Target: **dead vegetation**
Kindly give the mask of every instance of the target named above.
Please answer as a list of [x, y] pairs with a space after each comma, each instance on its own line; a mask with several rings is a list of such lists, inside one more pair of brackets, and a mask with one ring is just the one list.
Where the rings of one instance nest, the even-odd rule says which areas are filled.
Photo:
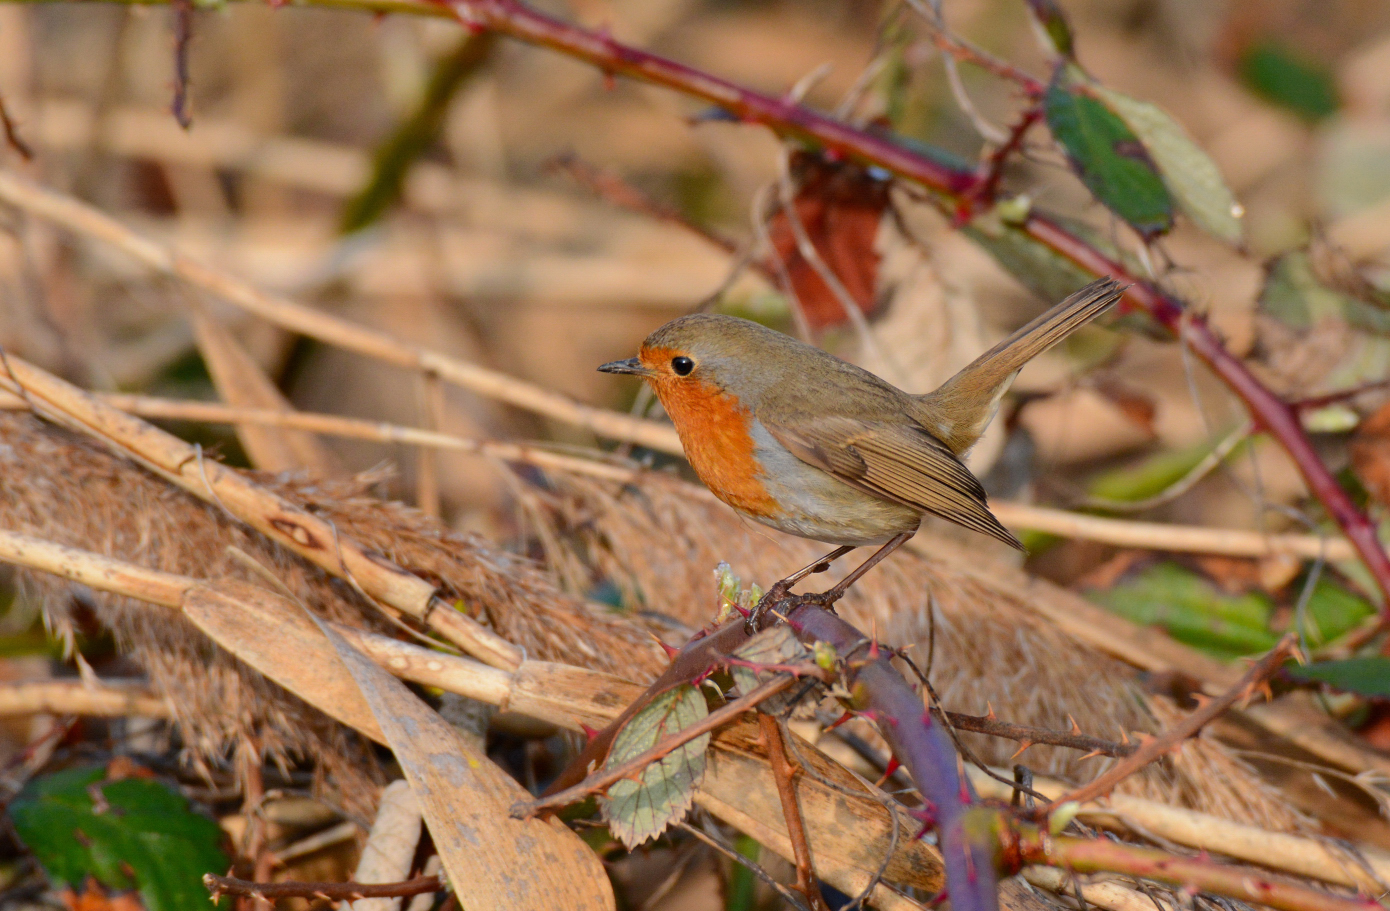
[[[1222, 13], [1181, 4], [921, 3], [866, 5], [579, 4], [553, 20], [509, 0], [406, 4], [336, 3], [395, 16], [230, 5], [224, 12], [0, 4], [0, 408], [0, 560], [15, 565], [0, 635], [3, 663], [4, 794], [19, 806], [5, 874], [3, 906], [159, 907], [143, 872], [67, 882], [23, 824], [37, 781], [91, 767], [87, 812], [100, 818], [109, 783], [162, 778], [220, 822], [229, 864], [207, 887], [247, 907], [318, 907], [371, 894], [405, 907], [827, 907], [818, 883], [886, 909], [929, 906], [950, 879], [955, 908], [989, 911], [994, 881], [961, 883], [960, 862], [998, 870], [1004, 907], [1351, 909], [1382, 900], [1390, 885], [1383, 610], [1390, 568], [1377, 536], [1385, 505], [1385, 223], [1390, 21], [1370, 4], [1269, 1]], [[1086, 269], [1132, 280], [1129, 314], [1038, 360], [972, 459], [1007, 525], [1036, 532], [1026, 564], [992, 544], [933, 525], [853, 588], [834, 619], [792, 603], [794, 636], [746, 644], [740, 621], [710, 626], [742, 584], [769, 583], [825, 549], [744, 523], [685, 475], [677, 439], [643, 397], [626, 413], [594, 370], [671, 316], [709, 305], [801, 332], [911, 390], [926, 390], [1071, 287]], [[1028, 9], [1046, 25], [1065, 13], [1089, 73], [1066, 103], [1081, 108], [1113, 89], [1162, 105], [1195, 137], [1135, 129], [1180, 216], [1171, 233], [1086, 173], [1111, 164], [1065, 138], [1066, 46], [1037, 45]], [[1225, 695], [1235, 706], [1094, 801], [1065, 806], [1066, 796]], [[606, 803], [565, 823], [535, 814], [539, 790], [617, 765], [647, 816], [623, 817], [613, 781], [580, 786]], [[1239, 657], [1295, 647], [1303, 664], [1371, 668], [1354, 680], [1271, 666], [1245, 682]], [[949, 730], [919, 715], [916, 666], [941, 709], [987, 733]], [[968, 157], [960, 163], [890, 143], [880, 125]], [[710, 729], [671, 722], [686, 706]], [[959, 808], [923, 795], [957, 791]], [[884, 709], [907, 692], [913, 713]]]

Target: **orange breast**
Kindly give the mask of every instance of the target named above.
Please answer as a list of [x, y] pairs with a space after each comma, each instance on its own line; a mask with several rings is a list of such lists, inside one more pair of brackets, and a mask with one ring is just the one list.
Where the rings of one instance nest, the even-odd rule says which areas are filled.
[[678, 430], [686, 456], [697, 475], [718, 498], [737, 509], [755, 516], [771, 516], [780, 513], [779, 505], [762, 484], [760, 466], [755, 456], [755, 443], [750, 433], [753, 417], [734, 396], [709, 383], [667, 376], [657, 378], [653, 385], [662, 404]]

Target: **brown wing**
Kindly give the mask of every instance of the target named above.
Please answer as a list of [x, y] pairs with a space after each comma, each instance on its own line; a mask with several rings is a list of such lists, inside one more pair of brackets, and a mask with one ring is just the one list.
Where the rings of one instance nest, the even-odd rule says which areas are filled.
[[918, 427], [837, 417], [776, 424], [758, 416], [771, 435], [802, 461], [828, 472], [844, 482], [876, 496], [928, 512], [990, 536], [1021, 550], [1021, 544], [988, 509], [986, 495], [979, 481], [940, 441]]

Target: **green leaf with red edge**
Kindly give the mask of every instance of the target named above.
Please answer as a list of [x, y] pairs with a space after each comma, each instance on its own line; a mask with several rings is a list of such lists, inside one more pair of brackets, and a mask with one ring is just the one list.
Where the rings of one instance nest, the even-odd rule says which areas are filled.
[[1336, 689], [1367, 697], [1390, 698], [1390, 659], [1382, 655], [1333, 661], [1318, 662], [1301, 667], [1290, 667], [1287, 673], [1297, 681], [1323, 683]]
[[1127, 123], [1095, 96], [1084, 75], [1074, 65], [1064, 65], [1059, 67], [1044, 96], [1044, 114], [1053, 136], [1065, 151], [1074, 170], [1096, 199], [1133, 227], [1142, 236], [1149, 240], [1168, 231], [1173, 224], [1173, 200], [1148, 150]]
[[133, 777], [110, 781], [102, 767], [79, 767], [33, 779], [8, 807], [16, 832], [54, 881], [80, 890], [89, 877], [114, 890], [138, 889], [148, 911], [176, 911], [209, 906], [208, 894], [202, 883], [203, 874], [225, 872], [230, 863], [221, 849], [222, 833], [216, 822], [192, 812], [183, 797], [159, 781]]
[[1027, 0], [1027, 4], [1037, 24], [1048, 47], [1058, 54], [1069, 59], [1074, 58], [1074, 40], [1072, 30], [1060, 6], [1053, 0]]
[[1226, 184], [1213, 160], [1187, 134], [1180, 124], [1161, 108], [1105, 87], [1097, 86], [1095, 91], [1108, 107], [1123, 120], [1140, 139], [1156, 164], [1164, 182], [1181, 210], [1199, 227], [1221, 240], [1235, 245], [1241, 241], [1243, 210]]
[[[693, 803], [695, 790], [704, 776], [710, 733], [705, 733], [678, 747], [660, 759], [649, 764], [638, 775], [615, 782], [599, 800], [601, 812], [612, 833], [630, 849], [658, 835], [686, 815]], [[661, 742], [705, 718], [709, 712], [704, 697], [698, 686], [683, 684], [656, 695], [642, 710], [632, 717], [615, 738], [603, 768], [615, 768], [653, 749]]]

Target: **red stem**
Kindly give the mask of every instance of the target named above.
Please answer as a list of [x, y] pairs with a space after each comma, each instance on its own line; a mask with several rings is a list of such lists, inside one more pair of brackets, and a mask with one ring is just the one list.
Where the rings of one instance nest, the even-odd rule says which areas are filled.
[[[886, 137], [863, 131], [786, 99], [755, 92], [699, 70], [623, 44], [604, 34], [561, 22], [513, 0], [433, 0], [451, 7], [462, 22], [472, 29], [489, 29], [590, 62], [606, 72], [642, 79], [711, 102], [748, 122], [762, 123], [781, 135], [807, 140], [852, 159], [870, 163], [948, 197], [943, 203], [948, 209], [979, 195], [989, 175], [958, 169], [907, 149]], [[1314, 451], [1293, 410], [1256, 379], [1243, 364], [1227, 351], [1200, 315], [1190, 313], [1178, 299], [1153, 286], [1044, 215], [1031, 214], [1021, 227], [1028, 235], [1096, 275], [1108, 275], [1131, 286], [1124, 298], [1183, 339], [1244, 402], [1254, 422], [1276, 439], [1290, 455], [1311, 490], [1360, 554], [1383, 594], [1382, 618], [1390, 617], [1390, 562], [1369, 519], [1355, 506]]]

